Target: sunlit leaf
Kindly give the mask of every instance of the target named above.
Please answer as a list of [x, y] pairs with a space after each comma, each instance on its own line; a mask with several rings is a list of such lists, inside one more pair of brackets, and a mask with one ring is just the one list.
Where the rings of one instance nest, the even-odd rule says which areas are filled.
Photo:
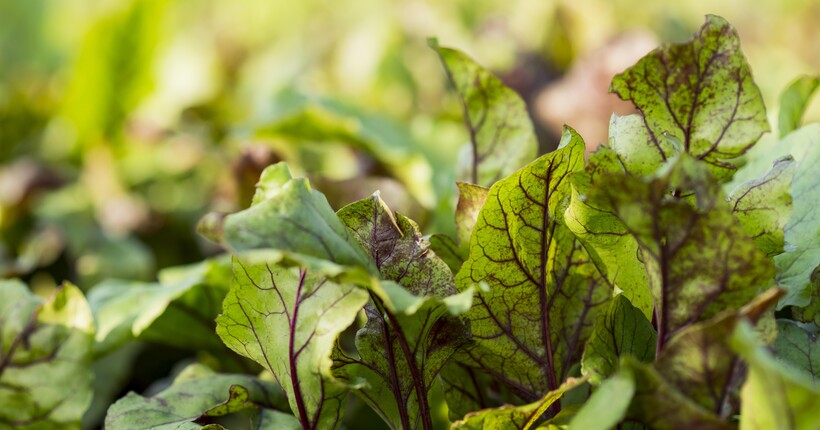
[[820, 84], [820, 77], [814, 76], [801, 76], [792, 82], [783, 93], [780, 98], [780, 109], [778, 119], [778, 125], [779, 135], [781, 138], [799, 128], [803, 116], [809, 102]]
[[729, 178], [737, 167], [729, 161], [741, 155], [756, 142], [761, 135], [769, 130], [762, 98], [752, 78], [750, 68], [741, 50], [737, 33], [724, 19], [709, 14], [699, 32], [687, 43], [662, 46], [651, 52], [632, 67], [613, 78], [611, 90], [624, 100], [631, 100], [641, 112], [645, 131], [635, 130], [626, 133], [638, 133], [646, 148], [641, 151], [654, 151], [663, 162], [678, 152], [685, 152], [710, 164], [717, 177], [721, 179]]

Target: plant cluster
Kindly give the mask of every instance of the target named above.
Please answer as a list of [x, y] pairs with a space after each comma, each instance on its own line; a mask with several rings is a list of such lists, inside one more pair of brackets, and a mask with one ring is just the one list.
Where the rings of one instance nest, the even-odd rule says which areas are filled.
[[[437, 396], [444, 397], [452, 429], [815, 429], [820, 427], [818, 328], [820, 300], [820, 183], [820, 124], [800, 125], [800, 117], [819, 80], [802, 77], [783, 94], [777, 143], [754, 146], [769, 129], [766, 111], [733, 28], [720, 17], [708, 16], [702, 28], [686, 43], [659, 47], [612, 80], [611, 91], [636, 106], [638, 114], [611, 117], [609, 142], [585, 159], [585, 141], [567, 126], [558, 149], [537, 158], [537, 142], [522, 99], [463, 53], [431, 41], [461, 102], [470, 139], [460, 171], [456, 237], [439, 234], [424, 236], [414, 221], [390, 209], [378, 193], [334, 211], [325, 196], [281, 162], [264, 169], [249, 208], [229, 215], [210, 215], [201, 221], [200, 232], [223, 245], [231, 255], [161, 272], [158, 283], [103, 282], [87, 294], [68, 284], [43, 304], [19, 281], [2, 281], [0, 308], [0, 428], [73, 428], [92, 402], [92, 386], [107, 375], [90, 372], [92, 357], [109, 354], [114, 366], [122, 365], [121, 346], [135, 338], [203, 351], [201, 363], [185, 367], [167, 387], [149, 396], [130, 393], [109, 407], [104, 424], [111, 429], [177, 428], [218, 429], [240, 421], [256, 429], [329, 429], [364, 425], [343, 422], [349, 399], [355, 395], [393, 429], [433, 429], [440, 425]], [[210, 359], [231, 372], [216, 373], [207, 366]]]

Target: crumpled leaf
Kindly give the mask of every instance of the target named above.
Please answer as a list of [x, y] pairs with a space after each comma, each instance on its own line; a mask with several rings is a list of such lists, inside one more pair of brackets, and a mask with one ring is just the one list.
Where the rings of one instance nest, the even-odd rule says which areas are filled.
[[761, 288], [768, 287], [774, 274], [771, 262], [757, 247], [725, 204], [720, 189], [704, 166], [683, 153], [654, 176], [643, 178], [626, 175], [602, 175], [587, 195], [591, 205], [614, 214], [637, 240], [656, 306], [658, 317], [658, 334], [662, 345], [677, 331], [690, 324], [707, 319], [726, 309], [736, 309], [751, 300]]
[[776, 161], [772, 169], [762, 178], [745, 182], [733, 191], [728, 198], [734, 214], [740, 221], [747, 234], [754, 239], [759, 249], [771, 257], [784, 252], [784, 230], [792, 208], [791, 186], [796, 164], [790, 156]]
[[430, 45], [438, 54], [447, 74], [461, 101], [464, 113], [464, 121], [470, 137], [470, 142], [462, 156], [458, 176], [459, 180], [489, 188], [497, 181], [509, 175], [535, 158], [537, 154], [537, 142], [531, 121], [524, 102], [519, 95], [502, 83], [497, 77], [460, 51], [438, 45], [438, 41], [430, 40]]
[[286, 407], [287, 402], [282, 393], [274, 384], [246, 375], [217, 374], [206, 367], [198, 364], [193, 364], [184, 369], [175, 379], [171, 386], [150, 398], [131, 392], [109, 407], [105, 422], [105, 428], [129, 430], [156, 429], [185, 429], [198, 430], [203, 426], [196, 422], [206, 417], [223, 416], [247, 409], [269, 409]]
[[571, 175], [572, 189], [572, 198], [564, 216], [566, 225], [586, 247], [600, 271], [610, 283], [619, 288], [632, 304], [642, 311], [647, 318], [651, 318], [654, 306], [645, 267], [639, 258], [639, 248], [637, 240], [627, 230], [621, 221], [610, 211], [596, 207], [585, 197], [591, 192], [590, 187], [605, 183], [598, 180], [600, 175], [623, 172], [623, 164], [619, 161], [618, 156], [612, 149], [603, 146], [592, 154], [584, 171]]
[[817, 412], [820, 408], [820, 391], [809, 383], [805, 378], [780, 364], [765, 347], [761, 346], [756, 338], [751, 325], [746, 322], [738, 325], [731, 339], [732, 348], [749, 364], [748, 376], [741, 390], [741, 405], [743, 412], [740, 417], [740, 430], [773, 429], [807, 430], [820, 428], [820, 416]]
[[783, 137], [800, 127], [801, 120], [809, 102], [814, 93], [820, 85], [820, 77], [816, 76], [802, 76], [792, 81], [780, 97], [780, 108], [778, 120], [779, 137]]
[[476, 347], [467, 350], [471, 359], [497, 380], [509, 386], [514, 393], [526, 401], [534, 401], [546, 392], [556, 389], [559, 382], [567, 377], [571, 366], [580, 360], [584, 345], [592, 330], [592, 322], [598, 312], [603, 312], [611, 290], [601, 277], [583, 246], [561, 222], [570, 196], [569, 174], [583, 169], [584, 143], [574, 130], [567, 128], [559, 149], [540, 158], [493, 186], [481, 211], [470, 242], [470, 256], [456, 276], [456, 285], [462, 291], [475, 284], [485, 283], [488, 288], [479, 288], [472, 309], [467, 313]]
[[347, 389], [333, 379], [330, 370], [332, 362], [329, 358], [339, 334], [353, 323], [357, 314], [368, 300], [368, 292], [354, 285], [336, 282], [320, 271], [309, 268], [284, 268], [263, 251], [234, 257], [234, 279], [230, 290], [223, 304], [223, 312], [217, 319], [217, 334], [229, 348], [242, 355], [254, 360], [271, 372], [287, 394], [291, 409], [305, 429], [328, 429], [338, 427], [342, 415]]
[[371, 293], [372, 302], [365, 307], [367, 322], [356, 334], [357, 358], [338, 348], [334, 357], [334, 373], [338, 378], [353, 384], [364, 382], [356, 392], [394, 428], [431, 428], [429, 398], [429, 392], [439, 372], [452, 355], [468, 341], [468, 331], [462, 322], [454, 316], [469, 309], [472, 293], [456, 295], [452, 273], [444, 262], [429, 250], [429, 244], [422, 238], [417, 225], [408, 218], [392, 213], [376, 193], [374, 196], [349, 205], [339, 211], [338, 215], [370, 256], [383, 279], [382, 284], [392, 303], [389, 307], [383, 299]]
[[15, 280], [0, 280], [0, 406], [0, 427], [19, 429], [44, 429], [48, 428], [79, 429], [81, 419], [92, 398], [92, 352], [94, 325], [92, 314], [80, 290], [71, 284], [65, 284], [44, 302], [32, 294], [24, 284]]
[[[756, 142], [761, 135], [769, 130], [765, 109], [760, 93], [752, 78], [750, 68], [742, 52], [736, 31], [722, 17], [707, 15], [705, 23], [694, 37], [686, 43], [662, 46], [648, 54], [632, 67], [614, 77], [610, 89], [624, 100], [630, 100], [641, 111], [645, 131], [639, 131], [626, 139], [635, 139], [646, 146], [644, 151], [655, 151], [662, 162], [679, 152], [685, 152], [709, 164], [714, 174], [721, 180], [728, 179], [737, 167], [729, 161], [741, 155]], [[654, 167], [659, 167], [661, 163], [654, 163]]]
[[98, 326], [95, 348], [97, 354], [107, 353], [134, 338], [195, 350], [220, 350], [225, 347], [212, 335], [215, 328], [213, 320], [221, 310], [221, 302], [228, 290], [231, 273], [228, 258], [218, 258], [191, 265], [165, 269], [158, 274], [160, 281], [156, 283], [147, 283], [118, 280], [106, 280], [92, 288], [87, 297]]
[[816, 325], [802, 325], [794, 321], [782, 319], [777, 319], [777, 326], [778, 335], [773, 345], [775, 353], [779, 361], [786, 363], [796, 369], [805, 372], [802, 379], [810, 383], [816, 390], [820, 388], [820, 338], [818, 338], [818, 329]]
[[293, 178], [285, 163], [279, 163], [264, 169], [250, 208], [218, 219], [209, 219], [200, 225], [200, 230], [203, 234], [220, 240], [234, 251], [239, 251], [262, 248], [277, 249], [310, 257], [331, 261], [338, 264], [362, 267], [376, 273], [371, 261], [333, 211], [323, 194], [313, 189], [305, 178]]
[[454, 422], [450, 429], [454, 430], [482, 430], [486, 429], [505, 430], [524, 430], [537, 428], [539, 420], [550, 407], [561, 399], [566, 392], [586, 382], [585, 378], [569, 378], [557, 388], [549, 392], [539, 400], [525, 405], [519, 406], [506, 405], [495, 409], [485, 409], [470, 413], [461, 420]]
[[590, 376], [590, 383], [597, 384], [612, 375], [618, 368], [620, 358], [629, 355], [641, 362], [648, 363], [654, 361], [657, 334], [651, 324], [639, 309], [633, 306], [623, 294], [618, 294], [611, 302], [607, 311], [599, 314], [595, 324], [593, 333], [587, 344], [582, 361], [582, 374]]

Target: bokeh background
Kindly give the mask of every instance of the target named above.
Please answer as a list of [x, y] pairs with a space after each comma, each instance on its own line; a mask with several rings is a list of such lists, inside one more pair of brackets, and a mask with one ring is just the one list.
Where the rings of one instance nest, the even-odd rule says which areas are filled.
[[[585, 138], [590, 150], [606, 139], [611, 112], [626, 113], [632, 108], [606, 92], [612, 76], [661, 43], [685, 41], [701, 24], [705, 13], [720, 14], [736, 27], [772, 119], [777, 117], [777, 99], [787, 84], [799, 75], [820, 71], [820, 2], [809, 0], [652, 1], [642, 0], [455, 0], [237, 1], [211, 0], [27, 0], [0, 2], [0, 277], [20, 277], [44, 297], [66, 278], [86, 290], [107, 277], [153, 281], [158, 269], [196, 261], [220, 251], [195, 233], [196, 222], [208, 211], [235, 212], [248, 204], [261, 168], [284, 159], [297, 175], [307, 175], [336, 208], [380, 189], [390, 206], [418, 221], [426, 233], [453, 231], [454, 181], [459, 148], [467, 141], [458, 101], [448, 89], [445, 73], [426, 39], [436, 36], [442, 45], [460, 48], [497, 73], [527, 101], [544, 152], [555, 147], [562, 123], [572, 124]], [[805, 121], [820, 120], [820, 107], [815, 101]]]

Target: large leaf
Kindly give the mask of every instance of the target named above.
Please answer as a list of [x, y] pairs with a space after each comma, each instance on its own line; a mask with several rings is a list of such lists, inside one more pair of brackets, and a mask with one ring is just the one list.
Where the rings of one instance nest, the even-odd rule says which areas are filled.
[[725, 203], [720, 189], [702, 164], [684, 154], [674, 159], [656, 175], [644, 178], [627, 175], [602, 175], [587, 195], [591, 205], [614, 213], [638, 242], [656, 306], [659, 340], [661, 346], [678, 330], [690, 324], [709, 318], [726, 309], [736, 309], [751, 300], [759, 290], [768, 286], [774, 273], [771, 262], [748, 236]]
[[499, 408], [481, 410], [469, 414], [462, 419], [453, 423], [451, 430], [481, 430], [485, 429], [506, 430], [523, 430], [534, 429], [539, 424], [539, 420], [552, 405], [560, 400], [564, 393], [584, 383], [585, 378], [570, 378], [556, 389], [551, 391], [536, 402], [520, 406], [505, 405]]
[[705, 409], [725, 419], [729, 419], [737, 412], [734, 408], [737, 404], [737, 394], [743, 374], [738, 357], [734, 354], [727, 341], [740, 321], [748, 320], [754, 323], [766, 317], [771, 317], [771, 310], [784, 291], [774, 288], [758, 296], [739, 311], [728, 310], [706, 321], [686, 327], [670, 340], [666, 347], [656, 359], [654, 367], [666, 381], [689, 399]]
[[790, 320], [777, 320], [777, 327], [778, 335], [773, 346], [778, 359], [806, 373], [804, 380], [810, 381], [812, 386], [816, 389], [820, 389], [820, 340], [817, 326], [809, 324], [803, 325]]
[[729, 198], [733, 212], [740, 221], [748, 235], [754, 239], [760, 249], [771, 257], [784, 252], [784, 230], [792, 208], [791, 186], [796, 164], [790, 156], [776, 161], [772, 169], [762, 178], [745, 182], [732, 192]]
[[469, 350], [470, 357], [494, 378], [506, 384], [525, 401], [534, 401], [546, 392], [556, 389], [559, 382], [567, 377], [571, 366], [580, 360], [584, 345], [592, 330], [592, 322], [610, 296], [610, 288], [601, 277], [583, 246], [561, 222], [570, 196], [569, 174], [583, 168], [584, 142], [574, 131], [568, 128], [565, 132], [559, 149], [542, 157], [493, 186], [480, 212], [470, 244], [470, 255], [456, 277], [457, 287], [462, 291], [475, 284], [486, 284], [487, 288], [479, 288], [472, 309], [467, 313], [476, 347]]
[[803, 116], [810, 100], [814, 93], [820, 85], [820, 77], [814, 76], [801, 76], [791, 83], [781, 96], [780, 101], [780, 109], [778, 119], [778, 125], [779, 135], [781, 138], [799, 128]]
[[533, 127], [524, 102], [519, 95], [505, 85], [494, 75], [463, 53], [454, 49], [440, 46], [433, 40], [430, 45], [439, 55], [449, 79], [456, 91], [461, 101], [464, 113], [464, 121], [470, 137], [470, 142], [458, 175], [459, 180], [486, 187], [490, 187], [497, 181], [507, 176], [533, 159], [537, 153], [537, 142]]
[[743, 412], [740, 418], [740, 430], [773, 429], [808, 430], [820, 428], [820, 416], [817, 412], [820, 408], [820, 391], [809, 383], [804, 377], [781, 365], [766, 348], [759, 344], [750, 324], [739, 324], [731, 339], [733, 347], [747, 362], [749, 369], [747, 379], [741, 390], [741, 405]]
[[77, 287], [67, 284], [60, 288], [49, 300], [44, 303], [30, 292], [26, 286], [18, 281], [2, 280], [0, 284], [0, 406], [0, 427], [19, 429], [79, 429], [81, 419], [92, 398], [91, 386], [93, 377], [91, 366], [94, 325], [92, 314], [81, 292]]
[[131, 339], [136, 338], [194, 350], [205, 349], [214, 351], [225, 347], [212, 335], [215, 328], [213, 320], [220, 312], [222, 300], [227, 292], [230, 281], [230, 267], [228, 258], [219, 258], [188, 266], [165, 269], [159, 273], [160, 283], [146, 283], [116, 280], [106, 280], [92, 288], [88, 295], [88, 300], [98, 325], [95, 348], [98, 354], [109, 352]]
[[372, 197], [349, 205], [339, 211], [339, 216], [369, 254], [383, 279], [391, 304], [372, 294], [373, 302], [366, 307], [367, 323], [357, 333], [356, 342], [359, 358], [347, 354], [341, 348], [337, 350], [335, 373], [339, 378], [353, 383], [359, 380], [367, 382], [356, 392], [394, 428], [431, 428], [429, 398], [429, 392], [438, 373], [452, 355], [468, 341], [467, 328], [453, 315], [468, 309], [471, 293], [456, 295], [452, 273], [444, 262], [429, 250], [429, 244], [422, 238], [417, 225], [405, 217], [393, 214], [377, 194]]
[[200, 226], [201, 231], [211, 237], [220, 240], [233, 250], [238, 251], [262, 248], [276, 249], [346, 265], [363, 267], [375, 271], [369, 258], [335, 214], [323, 194], [313, 189], [305, 178], [292, 178], [286, 164], [279, 163], [264, 169], [250, 208], [220, 219], [208, 218]]
[[286, 407], [286, 402], [282, 393], [274, 384], [246, 375], [216, 374], [202, 365], [195, 364], [187, 367], [175, 378], [172, 385], [156, 395], [147, 397], [131, 392], [109, 407], [105, 422], [105, 428], [128, 430], [157, 429], [181, 429], [199, 430], [202, 426], [201, 422], [211, 417], [219, 417], [235, 413], [247, 409], [259, 409], [256, 420], [260, 420], [265, 409]]
[[455, 421], [464, 417], [467, 413], [500, 405], [495, 403], [488, 393], [491, 380], [487, 374], [480, 369], [469, 366], [453, 359], [440, 371], [440, 378], [450, 420]]
[[596, 321], [593, 333], [586, 347], [582, 362], [582, 370], [585, 375], [590, 375], [590, 381], [595, 384], [608, 377], [618, 369], [620, 358], [627, 355], [631, 356], [642, 362], [652, 362], [655, 357], [657, 334], [651, 324], [639, 309], [633, 306], [624, 295], [620, 294], [613, 299], [606, 313], [600, 313]]
[[677, 152], [682, 151], [710, 164], [714, 173], [721, 179], [729, 178], [737, 167], [728, 161], [741, 155], [759, 139], [769, 128], [761, 95], [752, 78], [750, 68], [740, 48], [739, 39], [734, 29], [722, 18], [709, 14], [699, 32], [687, 43], [662, 46], [648, 54], [632, 67], [613, 78], [611, 90], [624, 100], [630, 100], [642, 112], [644, 130], [636, 133], [633, 139], [639, 139], [647, 147], [642, 151], [655, 151], [661, 161], [667, 160]]
[[613, 212], [597, 207], [586, 199], [591, 187], [598, 186], [598, 177], [603, 174], [623, 172], [623, 166], [615, 152], [607, 147], [601, 147], [591, 155], [584, 172], [572, 175], [572, 198], [564, 216], [566, 225], [584, 244], [601, 272], [611, 284], [622, 290], [631, 303], [642, 311], [647, 318], [651, 318], [654, 306], [644, 265], [639, 258], [639, 247], [636, 238], [629, 234], [626, 228]]
[[238, 353], [254, 360], [271, 372], [287, 394], [291, 408], [305, 429], [336, 428], [341, 418], [347, 389], [334, 381], [330, 373], [331, 363], [330, 356], [338, 335], [354, 321], [357, 314], [368, 300], [368, 292], [354, 285], [335, 282], [321, 271], [305, 268], [289, 268], [278, 265], [263, 252], [234, 257], [234, 282], [223, 304], [223, 314], [217, 318], [217, 333], [226, 345]]

